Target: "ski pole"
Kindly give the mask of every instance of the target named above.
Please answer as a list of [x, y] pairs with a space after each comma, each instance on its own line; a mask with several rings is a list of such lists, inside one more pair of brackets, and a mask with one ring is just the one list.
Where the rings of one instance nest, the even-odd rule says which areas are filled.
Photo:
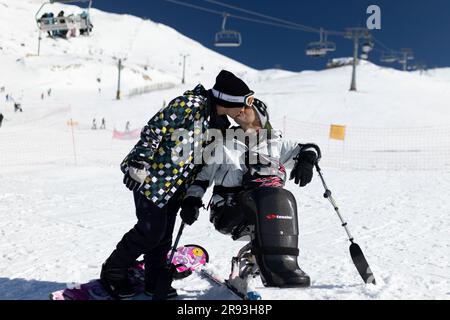
[[337, 205], [333, 197], [331, 192], [326, 184], [322, 173], [318, 163], [321, 158], [321, 150], [317, 145], [313, 144], [307, 144], [303, 145], [300, 145], [300, 152], [307, 148], [314, 148], [317, 153], [317, 158], [315, 162], [315, 167], [318, 173], [322, 183], [325, 190], [324, 197], [329, 200], [338, 216], [348, 236], [351, 243], [350, 248], [349, 247], [351, 257], [360, 275], [366, 284], [371, 283], [376, 284], [375, 278], [361, 249], [359, 245], [354, 242], [354, 239], [350, 232], [346, 222], [341, 214]]
[[328, 199], [333, 206], [338, 216], [342, 223], [342, 228], [343, 226], [348, 236], [351, 243], [353, 243], [354, 239], [350, 232], [346, 222], [341, 214], [337, 205], [333, 197], [331, 192], [328, 188], [323, 177], [321, 170], [321, 169], [316, 161], [315, 166], [323, 185], [325, 190], [324, 197], [324, 198]]
[[171, 250], [170, 258], [169, 258], [168, 262], [169, 266], [172, 262], [172, 260], [176, 250], [177, 250], [178, 244], [182, 234], [183, 230], [185, 226], [185, 222], [182, 222], [179, 229], [177, 236]]
[[176, 250], [185, 225], [183, 221], [180, 227], [176, 238], [171, 250], [170, 258], [167, 262], [168, 270], [166, 273], [161, 274], [158, 280], [160, 284], [156, 289], [152, 300], [167, 300], [167, 294], [171, 285], [173, 278], [172, 272], [174, 272], [172, 261]]

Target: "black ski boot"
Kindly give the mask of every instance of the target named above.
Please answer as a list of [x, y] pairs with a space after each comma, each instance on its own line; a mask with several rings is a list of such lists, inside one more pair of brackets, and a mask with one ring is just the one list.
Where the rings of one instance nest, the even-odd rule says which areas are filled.
[[127, 269], [119, 268], [115, 268], [109, 267], [107, 262], [103, 263], [100, 277], [100, 281], [103, 286], [108, 293], [112, 296], [117, 299], [126, 299], [132, 297], [136, 294], [135, 290], [129, 278], [128, 271]]
[[257, 260], [259, 260], [259, 265], [263, 265], [263, 268], [261, 268], [264, 272], [261, 271], [261, 279], [264, 285], [271, 288], [272, 286], [284, 288], [295, 287], [309, 287], [311, 282], [309, 275], [304, 272], [298, 265], [296, 255], [257, 255]]
[[264, 285], [268, 287], [306, 287], [310, 286], [310, 277], [298, 266], [297, 259], [299, 254], [298, 245], [298, 232], [297, 209], [295, 197], [287, 190], [281, 188], [265, 187], [259, 187], [243, 194], [242, 200], [246, 214], [254, 220], [255, 228], [252, 238], [252, 253], [256, 256], [256, 261], [260, 271], [260, 275]]
[[149, 296], [153, 296], [153, 300], [163, 300], [172, 299], [178, 296], [177, 290], [171, 286], [173, 279], [171, 270], [168, 266], [167, 268], [151, 270], [150, 268], [146, 269], [145, 276], [145, 289], [144, 293]]

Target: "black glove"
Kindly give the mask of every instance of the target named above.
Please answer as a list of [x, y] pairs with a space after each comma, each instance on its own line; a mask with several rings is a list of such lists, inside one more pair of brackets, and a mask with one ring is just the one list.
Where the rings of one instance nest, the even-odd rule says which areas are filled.
[[199, 208], [203, 206], [203, 204], [200, 198], [192, 196], [187, 196], [183, 201], [181, 206], [181, 210], [180, 214], [181, 218], [186, 224], [191, 225], [198, 219], [199, 213]]
[[146, 171], [143, 163], [132, 160], [131, 159], [128, 163], [128, 169], [129, 169], [125, 175], [124, 176], [123, 182], [129, 190], [133, 191], [137, 191], [140, 187], [144, 181], [146, 177]]
[[307, 185], [312, 179], [313, 173], [313, 168], [315, 163], [317, 159], [317, 154], [313, 151], [301, 151], [296, 159], [297, 160], [291, 172], [290, 179], [291, 180], [295, 178], [294, 182], [302, 187]]

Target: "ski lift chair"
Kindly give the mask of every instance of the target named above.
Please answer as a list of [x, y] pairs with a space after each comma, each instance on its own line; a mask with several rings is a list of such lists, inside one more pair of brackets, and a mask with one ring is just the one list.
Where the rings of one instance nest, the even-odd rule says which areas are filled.
[[336, 49], [336, 44], [334, 42], [326, 41], [324, 42], [323, 43], [323, 47], [326, 51], [327, 52], [334, 52]]
[[389, 54], [383, 53], [381, 57], [380, 56], [380, 61], [382, 62], [389, 63], [393, 63], [393, 62], [397, 61], [398, 57], [394, 54]]
[[46, 2], [40, 7], [35, 16], [36, 21], [39, 29], [43, 32], [47, 32], [53, 35], [64, 35], [68, 33], [75, 28], [79, 30], [83, 29], [87, 26], [91, 25], [89, 19], [89, 14], [87, 14], [87, 19], [82, 19], [80, 15], [65, 17], [56, 17], [58, 16], [50, 17], [44, 17], [38, 18], [39, 15], [44, 6], [49, 4], [60, 3], [83, 2], [89, 2], [88, 12], [92, 5], [92, 0], [50, 0]]
[[334, 42], [327, 41], [327, 35], [325, 31], [321, 27], [320, 32], [320, 41], [317, 42], [313, 42], [307, 45], [305, 52], [307, 56], [316, 57], [321, 57], [325, 56], [328, 52], [332, 52], [336, 50], [336, 46]]
[[325, 47], [323, 47], [322, 43], [318, 42], [315, 42], [308, 44], [307, 49], [306, 47], [305, 53], [307, 56], [314, 57], [324, 57], [327, 53], [327, 51]]
[[217, 47], [239, 47], [242, 43], [242, 39], [240, 33], [235, 31], [229, 30], [226, 30], [216, 33], [215, 37], [215, 41], [214, 45]]
[[215, 40], [214, 45], [217, 47], [239, 47], [242, 43], [242, 38], [240, 33], [236, 31], [230, 30], [228, 30], [225, 28], [228, 15], [227, 13], [224, 13], [223, 18], [222, 27], [221, 31], [217, 32], [215, 36]]

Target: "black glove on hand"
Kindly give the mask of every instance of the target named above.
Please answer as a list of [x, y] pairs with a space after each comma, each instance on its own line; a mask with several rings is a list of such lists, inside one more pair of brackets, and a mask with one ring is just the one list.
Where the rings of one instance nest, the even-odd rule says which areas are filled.
[[304, 151], [299, 153], [297, 160], [294, 167], [291, 172], [290, 179], [291, 180], [295, 178], [294, 182], [302, 187], [307, 185], [312, 179], [313, 173], [313, 168], [315, 163], [317, 159], [317, 154], [313, 151]]
[[133, 191], [137, 191], [145, 180], [147, 174], [143, 163], [132, 160], [130, 160], [128, 164], [128, 166], [129, 170], [127, 172], [124, 176], [123, 182], [129, 190]]
[[200, 198], [192, 196], [187, 196], [183, 201], [181, 206], [181, 210], [180, 214], [181, 218], [186, 224], [191, 225], [198, 219], [199, 213], [199, 208], [203, 206], [203, 204]]

